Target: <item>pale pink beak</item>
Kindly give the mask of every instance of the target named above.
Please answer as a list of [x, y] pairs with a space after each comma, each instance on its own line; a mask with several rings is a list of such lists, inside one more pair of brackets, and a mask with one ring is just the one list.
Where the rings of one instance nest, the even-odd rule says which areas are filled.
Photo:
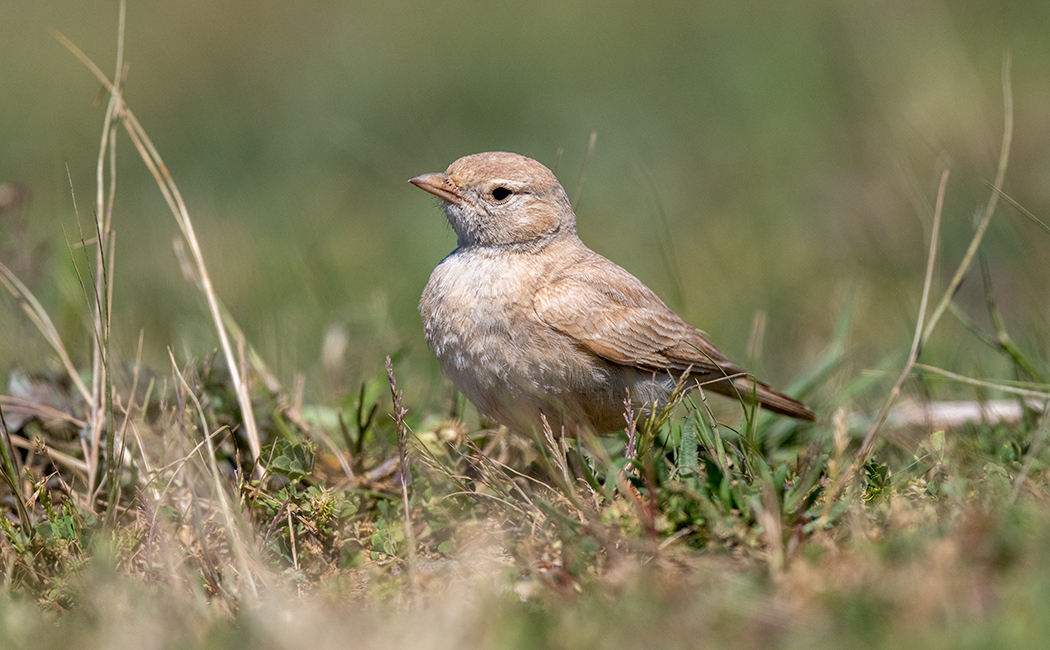
[[447, 174], [443, 173], [428, 173], [409, 179], [409, 182], [423, 190], [436, 196], [444, 201], [456, 204], [461, 203], [461, 198], [456, 192]]

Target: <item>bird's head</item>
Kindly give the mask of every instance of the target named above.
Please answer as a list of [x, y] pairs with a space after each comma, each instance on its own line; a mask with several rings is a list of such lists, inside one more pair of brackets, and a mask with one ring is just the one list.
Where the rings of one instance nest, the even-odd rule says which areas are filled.
[[459, 247], [479, 246], [506, 247], [541, 244], [559, 236], [575, 234], [575, 217], [563, 188], [553, 173], [537, 161], [517, 154], [505, 152], [488, 152], [466, 156], [453, 162], [444, 173], [430, 173], [411, 178], [409, 182], [441, 199], [447, 218], [457, 234]]

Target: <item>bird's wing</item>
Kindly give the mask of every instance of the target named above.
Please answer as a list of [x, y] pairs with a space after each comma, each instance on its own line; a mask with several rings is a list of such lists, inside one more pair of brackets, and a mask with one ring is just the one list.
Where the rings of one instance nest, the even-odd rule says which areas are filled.
[[617, 265], [595, 254], [595, 258], [570, 267], [537, 293], [534, 300], [535, 311], [546, 324], [572, 338], [595, 354], [615, 363], [648, 371], [689, 371], [691, 377], [704, 381], [710, 390], [748, 401], [757, 401], [770, 411], [809, 421], [816, 417], [804, 404], [778, 392], [750, 376], [733, 364], [710, 342], [705, 333], [687, 324], [640, 281]]
[[694, 376], [740, 372], [711, 342], [703, 332], [687, 324], [638, 279], [620, 267], [602, 257], [570, 267], [537, 293], [534, 300], [535, 313], [548, 325], [574, 339], [597, 355], [618, 364], [656, 371], [676, 370], [680, 372], [690, 368]]

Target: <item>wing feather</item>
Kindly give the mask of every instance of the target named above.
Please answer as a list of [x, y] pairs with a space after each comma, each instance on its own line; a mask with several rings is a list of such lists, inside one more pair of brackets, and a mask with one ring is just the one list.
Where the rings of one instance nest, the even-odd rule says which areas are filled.
[[703, 332], [687, 324], [638, 279], [610, 261], [602, 258], [570, 267], [537, 293], [534, 300], [535, 311], [546, 324], [574, 339], [601, 357], [618, 364], [658, 371], [691, 369], [695, 375], [739, 371], [723, 354], [714, 347]]

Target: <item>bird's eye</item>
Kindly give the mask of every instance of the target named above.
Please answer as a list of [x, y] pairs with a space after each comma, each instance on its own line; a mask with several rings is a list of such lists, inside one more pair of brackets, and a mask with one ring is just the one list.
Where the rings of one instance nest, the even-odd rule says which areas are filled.
[[504, 201], [512, 194], [511, 190], [505, 187], [500, 186], [495, 188], [490, 192], [494, 200], [499, 201]]

